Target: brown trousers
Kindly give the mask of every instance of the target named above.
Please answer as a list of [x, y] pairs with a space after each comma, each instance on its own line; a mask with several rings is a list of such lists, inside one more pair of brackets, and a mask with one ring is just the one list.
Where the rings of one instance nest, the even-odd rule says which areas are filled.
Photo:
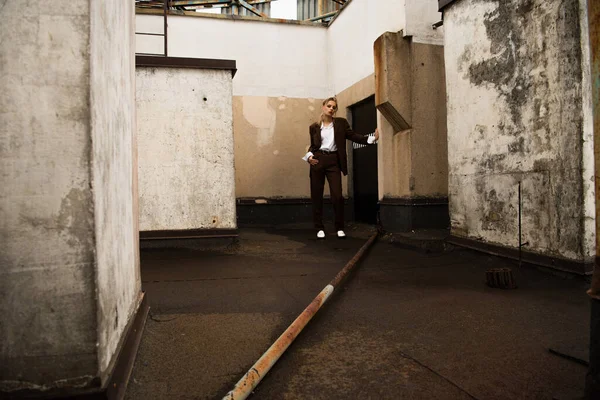
[[315, 165], [310, 165], [311, 196], [313, 212], [313, 219], [314, 225], [317, 230], [323, 230], [324, 226], [322, 221], [323, 209], [323, 196], [325, 179], [326, 177], [329, 183], [330, 193], [335, 215], [335, 230], [344, 230], [344, 209], [342, 189], [341, 171], [339, 165], [337, 153], [327, 154], [316, 152], [313, 157], [317, 159], [319, 163]]

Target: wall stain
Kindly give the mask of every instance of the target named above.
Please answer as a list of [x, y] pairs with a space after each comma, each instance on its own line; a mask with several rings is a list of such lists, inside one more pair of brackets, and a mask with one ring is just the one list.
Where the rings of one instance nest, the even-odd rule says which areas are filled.
[[62, 200], [60, 209], [56, 221], [57, 229], [61, 232], [67, 234], [67, 244], [75, 249], [80, 249], [82, 246], [84, 250], [93, 251], [94, 238], [93, 221], [93, 213], [92, 194], [90, 190], [84, 190], [73, 188], [69, 192]]
[[497, 230], [503, 233], [510, 232], [510, 225], [507, 221], [505, 208], [506, 206], [506, 202], [500, 200], [495, 189], [493, 189], [488, 192], [484, 193], [484, 198], [486, 206], [486, 211], [483, 217], [482, 224], [482, 228], [485, 230]]
[[505, 168], [503, 162], [508, 155], [500, 153], [502, 154], [495, 154], [489, 155], [485, 158], [479, 163], [480, 168], [487, 171], [500, 172], [504, 172]]
[[[580, 138], [583, 131], [581, 47], [580, 43], [581, 33], [578, 0], [481, 0], [494, 8], [476, 17], [467, 11], [479, 1], [472, 0], [457, 20], [464, 19], [464, 25], [483, 24], [489, 44], [489, 50], [477, 51], [480, 39], [475, 38], [465, 44], [457, 60], [460, 72], [473, 86], [491, 90], [498, 94], [498, 103], [491, 112], [498, 117], [496, 128], [476, 125], [470, 135], [474, 147], [468, 163], [476, 167], [476, 173], [484, 178], [475, 182], [476, 199], [470, 205], [465, 198], [465, 213], [474, 213], [480, 217], [483, 230], [493, 231], [486, 235], [490, 240], [511, 237], [516, 229], [516, 197], [516, 182], [520, 180], [530, 185], [523, 193], [523, 208], [526, 212], [524, 234], [537, 239], [532, 250], [559, 255], [583, 254], [581, 234], [583, 206], [582, 156], [583, 142]], [[494, 173], [510, 173], [515, 179], [515, 188], [509, 184], [490, 188]], [[505, 152], [490, 151], [492, 143], [497, 143], [498, 136], [503, 136], [500, 143], [506, 143]], [[475, 225], [461, 227], [461, 231], [475, 230], [472, 235], [477, 235]], [[541, 183], [534, 174], [544, 173]]]
[[515, 141], [509, 144], [508, 147], [508, 151], [511, 153], [517, 153], [524, 154], [525, 152], [525, 141], [524, 137], [520, 137]]

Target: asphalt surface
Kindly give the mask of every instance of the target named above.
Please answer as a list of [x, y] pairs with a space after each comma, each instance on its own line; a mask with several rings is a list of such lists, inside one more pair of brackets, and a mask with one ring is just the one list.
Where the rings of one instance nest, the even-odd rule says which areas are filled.
[[[351, 276], [338, 289], [249, 397], [253, 399], [575, 399], [583, 395], [586, 367], [577, 362], [551, 353], [550, 349], [585, 362], [589, 340], [589, 301], [585, 293], [588, 284], [582, 277], [558, 276], [529, 267], [518, 268], [515, 263], [469, 250], [442, 245], [444, 251], [416, 250], [384, 236], [374, 244]], [[197, 242], [169, 242], [177, 248], [150, 248], [141, 251], [142, 281], [151, 309], [126, 395], [126, 399], [221, 399], [283, 331], [364, 244], [375, 228], [353, 225], [344, 241], [331, 237], [317, 242], [311, 229], [289, 228], [241, 229], [238, 244], [205, 246]], [[485, 285], [486, 268], [511, 267], [519, 288], [512, 290], [492, 289]]]

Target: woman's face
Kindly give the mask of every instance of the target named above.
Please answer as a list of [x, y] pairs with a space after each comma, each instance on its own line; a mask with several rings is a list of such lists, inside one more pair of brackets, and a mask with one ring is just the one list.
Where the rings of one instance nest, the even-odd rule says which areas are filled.
[[332, 116], [336, 113], [337, 109], [337, 103], [333, 100], [331, 100], [329, 101], [323, 105], [323, 114], [333, 117]]

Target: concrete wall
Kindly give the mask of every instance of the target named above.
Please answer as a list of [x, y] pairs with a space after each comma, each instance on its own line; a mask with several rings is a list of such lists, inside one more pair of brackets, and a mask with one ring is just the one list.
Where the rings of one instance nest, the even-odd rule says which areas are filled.
[[421, 43], [428, 44], [443, 45], [444, 35], [443, 25], [436, 29], [431, 28], [433, 24], [442, 20], [442, 13], [438, 11], [438, 2], [425, 0], [405, 0], [406, 23], [403, 32], [405, 36], [411, 36], [414, 43]]
[[[327, 29], [323, 25], [294, 22], [259, 21], [245, 18], [234, 20], [188, 14], [184, 16], [168, 16], [169, 56], [226, 59], [236, 60], [238, 71], [233, 81], [236, 184], [236, 197], [259, 197], [308, 198], [310, 193], [307, 166], [301, 159], [309, 143], [308, 126], [319, 118], [322, 99], [333, 95], [353, 92], [354, 85], [365, 86], [361, 82], [372, 78], [369, 90], [361, 90], [361, 96], [351, 97], [359, 101], [375, 93], [372, 81], [374, 71], [373, 42], [385, 31], [398, 31], [408, 26], [404, 16], [408, 13], [415, 19], [410, 25], [410, 34], [425, 41], [439, 40], [440, 31], [431, 30], [431, 25], [440, 19], [435, 0], [379, 0], [376, 7], [365, 0], [352, 0]], [[136, 18], [136, 32], [163, 32], [162, 16], [138, 14]], [[138, 36], [138, 51], [159, 53], [163, 50], [160, 40]], [[346, 107], [350, 106], [342, 96], [339, 115], [346, 117]], [[348, 194], [346, 180], [343, 193]]]
[[310, 196], [309, 177], [309, 165], [301, 159], [310, 144], [309, 125], [317, 120], [316, 112], [321, 110], [322, 99], [312, 99], [286, 98], [235, 96], [233, 102], [236, 178], [236, 197], [272, 197], [305, 198]]
[[437, 0], [379, 0], [375, 3], [364, 0], [354, 0], [349, 3], [328, 28], [327, 35], [328, 47], [329, 79], [333, 86], [334, 93], [338, 93], [374, 73], [373, 52], [373, 44], [377, 38], [385, 32], [397, 32], [402, 30], [405, 36], [412, 36], [414, 42], [442, 44], [443, 38], [443, 30], [432, 30], [431, 25], [441, 19], [441, 14], [437, 10]]
[[133, 3], [120, 0], [106, 0], [101, 2], [91, 2], [91, 69], [91, 95], [90, 99], [91, 115], [93, 198], [95, 217], [95, 235], [97, 263], [96, 278], [98, 325], [98, 352], [100, 373], [103, 379], [112, 369], [110, 364], [116, 360], [115, 355], [128, 323], [138, 309], [141, 289], [138, 247], [137, 186], [135, 142], [135, 106], [134, 7]]
[[588, 67], [582, 68], [582, 10], [579, 0], [540, 0], [489, 2], [463, 0], [454, 3], [444, 11], [445, 49], [448, 107], [449, 181], [452, 234], [513, 247], [518, 245], [518, 222], [517, 184], [522, 181], [523, 242], [529, 242], [527, 249], [542, 254], [582, 261], [592, 256], [594, 247], [593, 176], [592, 134], [590, 120], [590, 101], [584, 99], [585, 71]]
[[[323, 59], [327, 51], [326, 28], [317, 24], [274, 23], [247, 19], [232, 20], [219, 18], [205, 14], [192, 13], [193, 15], [178, 16], [174, 15], [168, 17], [168, 56], [175, 57], [206, 58], [235, 60], [238, 71], [233, 82], [233, 95], [240, 96], [311, 98], [325, 98], [331, 93], [327, 72], [327, 61]], [[138, 14], [136, 18], [136, 31], [162, 31], [162, 16]], [[138, 36], [138, 53], [141, 49], [147, 52], [156, 51], [160, 52], [162, 48], [160, 43], [154, 45], [144, 42], [150, 39]]]
[[[330, 96], [332, 92], [327, 73], [328, 64], [326, 60], [327, 44], [326, 28], [318, 24], [278, 23], [243, 19], [232, 21], [227, 19], [188, 15], [184, 16], [169, 16], [169, 56], [226, 59], [235, 60], [238, 71], [233, 81], [233, 125], [235, 132], [235, 167], [236, 197], [309, 197], [308, 168], [301, 159], [309, 143], [308, 126], [317, 119], [320, 112], [321, 99]], [[162, 32], [162, 18], [158, 16], [138, 14], [136, 18], [137, 32]], [[138, 51], [151, 52], [161, 52], [162, 44], [138, 35]], [[207, 37], [218, 37], [220, 40], [206, 40]]]
[[25, 17], [21, 6], [16, 2], [6, 2], [0, 10], [0, 38], [0, 73], [3, 78], [0, 82], [0, 186], [0, 312], [3, 321], [0, 325], [0, 390], [61, 386], [89, 383], [97, 372], [95, 289], [95, 225], [90, 163], [91, 150], [89, 92], [90, 70], [89, 44], [90, 38], [89, 0], [73, 1], [67, 8], [46, 7], [41, 0], [30, 4], [31, 8]]
[[0, 83], [0, 245], [0, 338], [0, 391], [64, 389], [68, 391], [99, 386], [108, 373], [124, 328], [136, 306], [140, 288], [133, 217], [133, 191], [132, 144], [133, 140], [131, 75], [132, 59], [130, 29], [133, 11], [129, 5], [115, 0], [101, 6], [80, 0], [49, 8], [41, 1], [30, 2], [26, 17], [18, 2], [6, 2], [0, 9], [0, 73], [3, 78]]
[[405, 1], [395, 0], [389, 0], [377, 1], [377, 6], [365, 0], [352, 0], [331, 24], [327, 31], [327, 52], [329, 68], [329, 80], [332, 84], [334, 93], [338, 93], [374, 73], [373, 52], [373, 42], [384, 32], [389, 31], [396, 32], [406, 28], [406, 16]]
[[412, 130], [408, 133], [411, 137], [411, 158], [413, 162], [411, 168], [411, 179], [409, 186], [412, 196], [421, 197], [445, 198], [448, 193], [448, 157], [446, 117], [446, 100], [444, 68], [444, 51], [443, 46], [418, 43], [413, 42], [411, 51], [413, 88], [412, 93]]
[[232, 80], [231, 71], [170, 68], [155, 68], [137, 67], [137, 116], [139, 160], [140, 231], [199, 229], [223, 229], [236, 228], [232, 112]]
[[438, 45], [415, 43], [412, 37], [403, 36], [402, 32], [396, 33], [387, 32], [378, 38], [374, 46], [375, 66], [376, 105], [381, 114], [379, 124], [381, 137], [378, 156], [379, 190], [381, 201], [381, 220], [390, 231], [408, 231], [420, 228], [448, 228], [448, 208], [447, 204], [448, 182], [446, 121], [444, 65], [443, 47]]

